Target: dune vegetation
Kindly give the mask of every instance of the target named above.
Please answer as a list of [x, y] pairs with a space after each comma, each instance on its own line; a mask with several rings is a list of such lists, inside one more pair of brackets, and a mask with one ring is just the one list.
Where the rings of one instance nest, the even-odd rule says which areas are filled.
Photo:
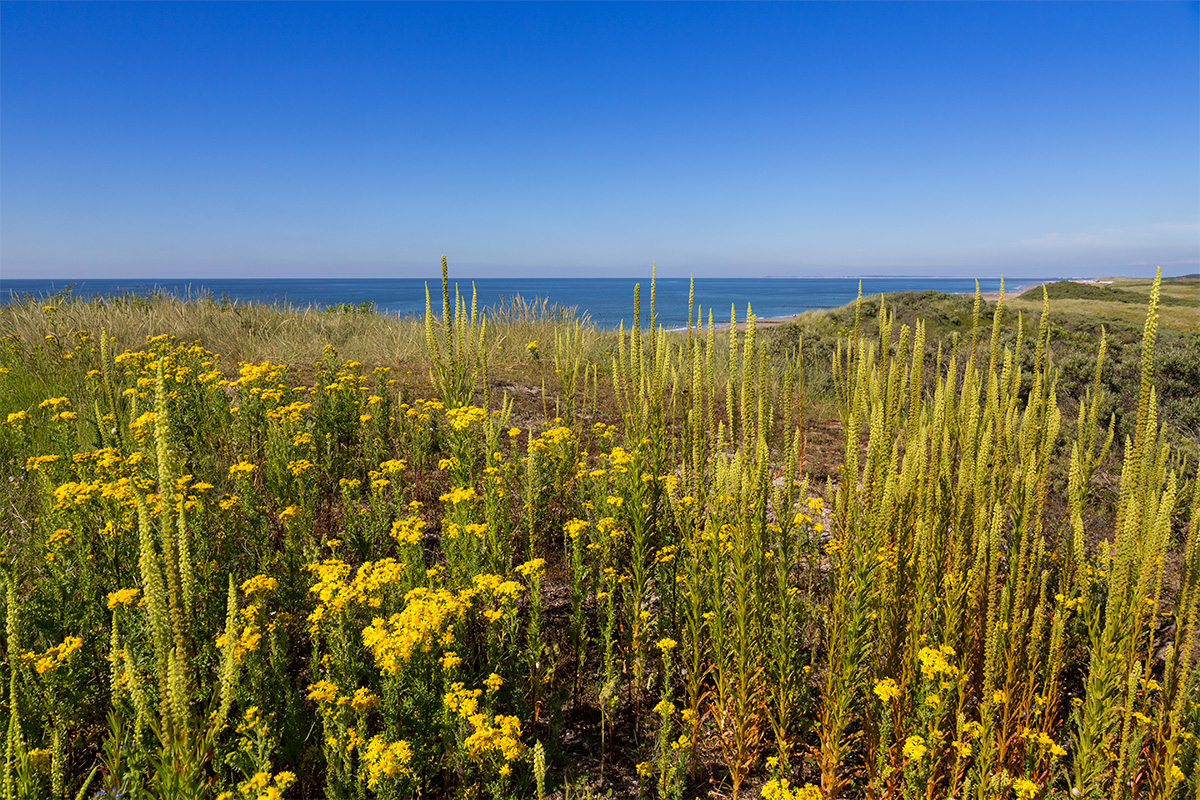
[[657, 327], [651, 282], [648, 320], [619, 331], [600, 330], [569, 310], [518, 301], [484, 312], [448, 283], [444, 259], [442, 292], [421, 320], [386, 318], [367, 308], [291, 309], [173, 298], [29, 299], [0, 309], [0, 501], [3, 505], [2, 798], [57, 798], [758, 797], [767, 798], [1200, 798], [1196, 736], [1200, 728], [1200, 497], [1196, 477], [1194, 331], [1159, 326], [1164, 284], [1147, 286], [1136, 336], [1087, 329], [1044, 294], [1011, 302], [941, 296], [861, 302], [769, 331], [692, 307], [685, 332]]

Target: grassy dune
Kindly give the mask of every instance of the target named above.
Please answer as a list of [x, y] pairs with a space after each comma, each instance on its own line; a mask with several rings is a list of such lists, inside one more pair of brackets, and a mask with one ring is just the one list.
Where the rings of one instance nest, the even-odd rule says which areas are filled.
[[[1154, 281], [1147, 279], [1109, 278], [1100, 283], [1055, 282], [1046, 287], [1056, 315], [1076, 315], [1096, 320], [1117, 320], [1139, 326], [1144, 320], [1146, 306]], [[1164, 327], [1196, 332], [1200, 328], [1200, 278], [1165, 278], [1160, 285], [1160, 322]], [[1031, 312], [1040, 312], [1042, 293], [1039, 287], [1012, 299], [1012, 308]]]
[[[156, 298], [30, 300], [0, 310], [0, 502], [4, 510], [3, 797], [208, 798], [594, 797], [935, 798], [1196, 798], [1200, 701], [1197, 602], [1200, 597], [1200, 497], [1195, 482], [1198, 333], [1182, 321], [1193, 285], [1131, 283], [990, 303], [932, 293], [869, 299], [773, 328], [602, 331], [566, 310], [516, 303], [483, 315], [446, 287], [425, 319], [394, 319], [360, 308], [300, 309]], [[1141, 309], [1138, 325], [1124, 324], [1126, 306]]]

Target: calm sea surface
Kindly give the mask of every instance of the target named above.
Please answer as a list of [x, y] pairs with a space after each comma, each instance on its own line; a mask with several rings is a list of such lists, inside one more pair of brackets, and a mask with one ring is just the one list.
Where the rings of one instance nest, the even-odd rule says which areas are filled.
[[[273, 279], [49, 280], [0, 280], [0, 305], [26, 294], [45, 296], [67, 288], [75, 295], [87, 298], [132, 293], [143, 295], [156, 291], [191, 297], [210, 295], [218, 300], [291, 305], [301, 307], [372, 302], [380, 312], [413, 316], [424, 313], [425, 279]], [[728, 321], [731, 303], [736, 305], [739, 319], [745, 316], [748, 304], [760, 319], [786, 317], [814, 308], [841, 306], [854, 300], [858, 291], [859, 278], [724, 278], [695, 280], [696, 303], [702, 307], [705, 320], [711, 307], [717, 321]], [[633, 320], [634, 283], [641, 283], [643, 324], [649, 311], [649, 279], [601, 278], [535, 278], [513, 279], [491, 278], [455, 281], [469, 297], [473, 282], [481, 309], [518, 295], [527, 300], [544, 299], [563, 307], [573, 307], [599, 325], [611, 328]], [[882, 277], [861, 279], [863, 295], [929, 289], [951, 293], [974, 292], [975, 279]], [[657, 279], [657, 310], [660, 324], [675, 328], [687, 324], [689, 279]], [[440, 279], [428, 281], [435, 308], [440, 310]], [[1000, 282], [998, 278], [979, 279], [981, 291], [997, 291]], [[1008, 283], [1009, 290], [1051, 279], [1025, 279]]]

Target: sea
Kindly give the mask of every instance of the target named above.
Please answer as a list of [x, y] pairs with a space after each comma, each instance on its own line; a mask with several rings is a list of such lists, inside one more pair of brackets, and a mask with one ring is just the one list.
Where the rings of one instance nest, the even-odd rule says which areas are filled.
[[[183, 298], [211, 298], [219, 302], [261, 303], [300, 308], [371, 304], [377, 312], [401, 316], [424, 314], [427, 284], [435, 311], [441, 311], [440, 279], [214, 279], [93, 279], [65, 280], [0, 278], [0, 306], [29, 295], [42, 298], [64, 291], [81, 298], [167, 293]], [[728, 322], [733, 306], [740, 321], [751, 309], [759, 320], [785, 318], [813, 309], [841, 306], [854, 300], [861, 289], [863, 295], [931, 290], [949, 293], [973, 293], [977, 287], [975, 278], [913, 277], [779, 277], [749, 278], [695, 278], [695, 302], [705, 321], [711, 308], [716, 322]], [[528, 302], [545, 302], [585, 318], [602, 328], [633, 324], [635, 284], [641, 285], [641, 325], [648, 324], [650, 305], [650, 278], [470, 278], [451, 281], [469, 300], [474, 290], [479, 308], [495, 307], [518, 296]], [[655, 307], [658, 324], [671, 328], [685, 327], [688, 319], [689, 278], [657, 278]], [[1011, 292], [1055, 278], [1009, 280], [1005, 290]], [[982, 292], [999, 291], [1001, 278], [979, 278], [978, 285]]]

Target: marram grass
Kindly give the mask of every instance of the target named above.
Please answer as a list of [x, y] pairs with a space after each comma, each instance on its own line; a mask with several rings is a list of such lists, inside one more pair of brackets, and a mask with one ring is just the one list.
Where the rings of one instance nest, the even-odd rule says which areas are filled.
[[[1198, 602], [1200, 595], [1200, 494], [1183, 475], [1158, 419], [1153, 364], [1159, 290], [1150, 292], [1134, 433], [1116, 442], [1099, 374], [1070, 421], [1060, 409], [1048, 313], [1009, 350], [976, 309], [970, 340], [927, 359], [924, 324], [898, 327], [884, 304], [872, 318], [861, 308], [830, 364], [844, 444], [840, 468], [824, 486], [805, 478], [804, 380], [793, 359], [770, 359], [752, 317], [720, 329], [693, 306], [686, 331], [668, 335], [635, 303], [635, 324], [601, 344], [584, 320], [557, 319], [534, 340], [523, 312], [494, 323], [450, 287], [443, 265], [441, 316], [432, 309], [403, 359], [427, 373], [430, 392], [419, 398], [396, 370], [344, 360], [328, 342], [306, 360], [267, 354], [228, 367], [204, 342], [152, 335], [136, 348], [70, 325], [73, 309], [16, 310], [0, 361], [0, 463], [5, 464], [3, 798], [568, 797], [608, 792], [674, 798], [709, 795], [775, 798], [1197, 798]], [[512, 400], [487, 376], [507, 336], [532, 370], [551, 370], [560, 396], [542, 423], [515, 422]], [[1111, 527], [1096, 534], [1096, 476], [1115, 455], [1121, 462]], [[1031, 366], [1014, 358], [1026, 336], [1035, 343]]]

